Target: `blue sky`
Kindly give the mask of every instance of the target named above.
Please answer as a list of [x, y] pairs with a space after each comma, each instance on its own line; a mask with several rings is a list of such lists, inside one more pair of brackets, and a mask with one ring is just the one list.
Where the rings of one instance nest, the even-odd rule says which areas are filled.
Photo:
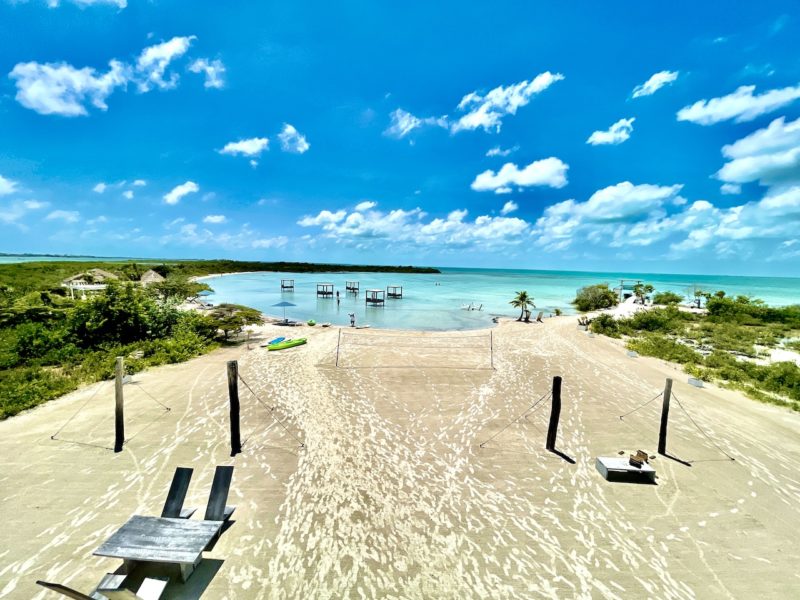
[[800, 8], [796, 1], [653, 2], [337, 3], [239, 3], [118, 0], [0, 1], [0, 234], [0, 251], [167, 257], [223, 257], [247, 259], [693, 273], [800, 275]]

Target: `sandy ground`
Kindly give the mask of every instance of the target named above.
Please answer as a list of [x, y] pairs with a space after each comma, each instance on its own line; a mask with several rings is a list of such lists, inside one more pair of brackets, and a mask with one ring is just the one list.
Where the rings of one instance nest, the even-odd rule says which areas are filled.
[[[170, 585], [166, 598], [709, 598], [796, 597], [800, 587], [798, 531], [800, 524], [800, 416], [717, 388], [694, 389], [677, 369], [654, 359], [630, 358], [617, 342], [578, 331], [571, 316], [533, 324], [504, 322], [492, 331], [434, 334], [344, 330], [336, 367], [339, 330], [302, 327], [288, 331], [310, 337], [307, 346], [271, 353], [257, 346], [221, 350], [185, 364], [159, 368], [136, 376], [126, 391], [128, 443], [120, 454], [111, 453], [113, 388], [101, 383], [0, 423], [0, 509], [4, 523], [0, 548], [0, 598], [56, 598], [33, 584], [40, 577], [88, 591], [121, 561], [91, 556], [93, 551], [133, 514], [159, 515], [175, 466], [195, 468], [187, 505], [204, 507], [216, 464], [236, 465], [229, 503], [237, 504], [234, 521], [185, 586]], [[669, 434], [669, 452], [692, 466], [660, 456], [651, 462], [658, 472], [657, 486], [605, 482], [595, 468], [595, 457], [643, 449], [655, 454], [660, 406], [659, 398], [621, 420], [619, 416], [654, 398], [672, 375], [677, 398], [710, 439], [700, 432], [674, 401]], [[241, 384], [243, 453], [230, 458], [225, 361], [238, 358], [241, 375], [255, 394]], [[544, 449], [549, 405], [545, 399], [526, 417], [508, 425], [549, 390], [553, 375], [563, 376], [563, 407], [558, 447], [573, 463]], [[288, 330], [266, 325], [265, 338]]]

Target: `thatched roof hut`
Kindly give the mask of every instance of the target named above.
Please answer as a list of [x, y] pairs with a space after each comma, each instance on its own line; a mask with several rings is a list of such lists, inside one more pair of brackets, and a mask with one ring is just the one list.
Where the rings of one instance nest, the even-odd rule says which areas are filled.
[[165, 281], [165, 277], [164, 277], [155, 271], [151, 269], [143, 274], [140, 279], [140, 282], [143, 287], [145, 287], [151, 284], [158, 283]]
[[120, 278], [117, 275], [109, 271], [98, 268], [94, 268], [66, 279], [62, 282], [65, 285], [81, 282], [88, 283], [102, 283], [111, 280], [116, 280]]

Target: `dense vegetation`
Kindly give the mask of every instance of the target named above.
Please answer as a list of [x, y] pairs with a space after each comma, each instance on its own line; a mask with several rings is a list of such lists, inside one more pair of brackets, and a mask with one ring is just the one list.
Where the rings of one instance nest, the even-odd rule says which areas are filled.
[[597, 284], [581, 288], [577, 293], [576, 297], [572, 302], [579, 311], [591, 311], [614, 307], [618, 302], [618, 295], [605, 284]]
[[177, 309], [178, 303], [205, 285], [171, 277], [164, 282], [143, 288], [130, 282], [113, 282], [103, 291], [84, 300], [72, 300], [60, 289], [20, 293], [7, 284], [0, 284], [0, 420], [73, 390], [81, 384], [112, 378], [115, 356], [125, 356], [127, 372], [133, 373], [150, 366], [183, 361], [212, 349], [248, 324], [260, 322], [260, 313], [252, 309], [231, 305], [221, 305], [205, 314]]
[[[707, 314], [698, 314], [682, 311], [673, 305], [636, 313], [629, 318], [616, 319], [605, 313], [592, 320], [591, 331], [613, 337], [625, 337], [627, 346], [643, 355], [652, 356], [682, 364], [688, 374], [706, 381], [719, 380], [731, 387], [741, 389], [751, 396], [762, 401], [784, 404], [800, 411], [800, 367], [791, 362], [760, 364], [757, 359], [763, 357], [767, 349], [779, 346], [783, 340], [800, 336], [800, 305], [784, 307], [770, 307], [761, 301], [742, 296], [730, 298], [723, 293], [705, 295]], [[784, 347], [798, 349], [800, 345], [797, 341], [786, 343]]]
[[0, 284], [12, 285], [19, 293], [57, 288], [63, 280], [77, 273], [95, 268], [103, 269], [132, 280], [138, 280], [142, 273], [148, 269], [152, 269], [164, 276], [171, 276], [177, 280], [219, 273], [266, 271], [281, 272], [385, 272], [408, 273], [440, 273], [437, 269], [424, 267], [402, 266], [368, 266], [306, 263], [238, 261], [228, 260], [155, 261], [96, 261], [82, 262], [64, 261], [0, 264]]

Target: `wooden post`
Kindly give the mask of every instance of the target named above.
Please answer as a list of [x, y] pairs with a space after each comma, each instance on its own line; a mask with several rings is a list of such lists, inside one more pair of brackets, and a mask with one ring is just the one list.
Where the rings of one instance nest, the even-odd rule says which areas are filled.
[[552, 393], [551, 410], [546, 443], [546, 450], [555, 451], [557, 433], [561, 409], [561, 389], [562, 379], [559, 375], [553, 378]]
[[667, 378], [663, 395], [663, 400], [658, 445], [658, 453], [664, 455], [666, 454], [666, 446], [668, 422], [669, 411], [672, 385], [673, 381], [671, 378]]
[[490, 329], [490, 366], [492, 370], [494, 370], [493, 355], [493, 333]]
[[338, 367], [339, 359], [339, 355], [341, 339], [341, 328], [339, 328], [337, 343], [336, 359], [335, 366]]
[[230, 408], [231, 455], [234, 456], [241, 452], [240, 425], [240, 417], [239, 419], [240, 408], [238, 392], [238, 365], [237, 361], [228, 361], [227, 365], [228, 385]]
[[116, 357], [115, 372], [115, 437], [114, 452], [117, 453], [121, 451], [124, 443], [124, 412], [123, 389], [124, 368], [123, 357]]

